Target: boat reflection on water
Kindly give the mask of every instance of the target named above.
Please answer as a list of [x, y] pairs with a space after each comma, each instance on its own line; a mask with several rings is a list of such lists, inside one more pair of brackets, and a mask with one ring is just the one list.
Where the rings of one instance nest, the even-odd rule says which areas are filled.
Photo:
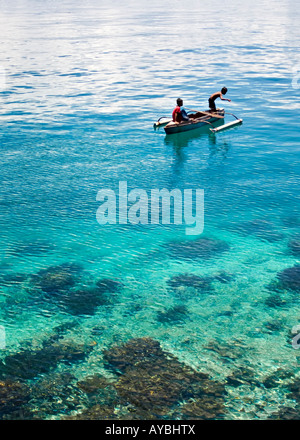
[[[187, 160], [187, 147], [195, 145], [195, 140], [201, 140], [201, 138], [208, 140], [208, 151], [206, 150], [204, 154], [206, 157], [207, 163], [214, 164], [219, 164], [224, 162], [227, 158], [227, 154], [230, 148], [230, 144], [227, 137], [219, 136], [210, 131], [209, 127], [201, 127], [201, 128], [188, 132], [184, 132], [165, 136], [164, 141], [165, 145], [173, 149], [176, 159], [177, 165], [181, 164]], [[216, 127], [223, 125], [225, 121], [218, 121], [213, 125]]]
[[[204, 126], [199, 128], [192, 131], [177, 133], [169, 135], [166, 135], [164, 140], [165, 144], [174, 148], [180, 148], [187, 147], [193, 140], [198, 139], [204, 136], [209, 136], [209, 141], [215, 143], [216, 141], [216, 134], [212, 133], [209, 126]], [[224, 120], [221, 120], [214, 123], [214, 127], [220, 126], [224, 124]]]

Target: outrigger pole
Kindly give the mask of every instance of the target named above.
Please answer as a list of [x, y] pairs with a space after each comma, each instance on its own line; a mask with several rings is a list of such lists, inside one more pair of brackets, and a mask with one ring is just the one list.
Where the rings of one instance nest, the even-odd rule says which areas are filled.
[[210, 130], [214, 133], [218, 132], [223, 130], [237, 125], [242, 123], [243, 121], [244, 120], [240, 119], [236, 116], [234, 114], [225, 112], [225, 114], [229, 114], [235, 117], [236, 119], [237, 120], [224, 124], [221, 126], [214, 128], [210, 128]]

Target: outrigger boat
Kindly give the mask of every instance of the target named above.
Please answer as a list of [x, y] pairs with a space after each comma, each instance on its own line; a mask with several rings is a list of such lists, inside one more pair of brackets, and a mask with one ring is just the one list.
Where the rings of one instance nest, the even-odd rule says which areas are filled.
[[208, 126], [213, 133], [217, 132], [236, 125], [242, 123], [242, 119], [237, 118], [236, 116], [230, 113], [237, 120], [222, 125], [218, 127], [214, 127], [212, 123], [222, 120], [224, 121], [225, 113], [224, 109], [217, 109], [217, 111], [213, 113], [210, 111], [193, 111], [196, 113], [188, 113], [190, 120], [188, 121], [184, 121], [178, 124], [174, 123], [172, 119], [163, 117], [158, 120], [154, 125], [155, 128], [164, 125], [164, 129], [166, 134], [170, 134], [184, 132], [196, 129], [204, 126]]

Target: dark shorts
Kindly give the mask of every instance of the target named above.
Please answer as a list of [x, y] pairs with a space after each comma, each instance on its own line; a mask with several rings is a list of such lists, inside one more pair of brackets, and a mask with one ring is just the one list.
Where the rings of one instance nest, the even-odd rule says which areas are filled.
[[209, 106], [210, 109], [214, 111], [216, 111], [215, 101], [209, 98], [208, 100]]

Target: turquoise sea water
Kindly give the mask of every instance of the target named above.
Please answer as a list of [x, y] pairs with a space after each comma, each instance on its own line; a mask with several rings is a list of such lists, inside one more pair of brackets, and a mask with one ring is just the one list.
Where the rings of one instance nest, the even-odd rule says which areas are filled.
[[[0, 418], [59, 419], [69, 416], [91, 418], [89, 411], [98, 404], [107, 409], [97, 418], [186, 418], [185, 404], [196, 402], [198, 410], [191, 417], [245, 419], [299, 418], [299, 351], [292, 346], [293, 327], [299, 324], [299, 270], [300, 241], [299, 230], [299, 128], [300, 106], [299, 8], [291, 0], [254, 2], [216, 1], [213, 5], [200, 2], [121, 2], [33, 1], [1, 2], [0, 114], [1, 154], [0, 226], [1, 230], [0, 317], [2, 336], [0, 379], [4, 398], [10, 380], [15, 388], [27, 386], [22, 399], [0, 399]], [[220, 412], [213, 407], [216, 396], [210, 392], [209, 402], [195, 394], [179, 396], [161, 412], [151, 400], [144, 413], [129, 393], [103, 390], [91, 398], [77, 383], [97, 374], [115, 384], [121, 379], [105, 365], [105, 350], [140, 338], [150, 338], [160, 343], [161, 349], [196, 371], [205, 373], [224, 387]], [[204, 234], [186, 237], [184, 225], [98, 225], [96, 193], [102, 188], [117, 190], [120, 181], [126, 181], [129, 189], [203, 189], [205, 195]], [[169, 116], [179, 95], [187, 108], [207, 110], [207, 98], [226, 84], [231, 102], [217, 103], [244, 120], [241, 126], [213, 135], [206, 129], [166, 137], [163, 129], [154, 131], [153, 124], [160, 116]], [[48, 392], [36, 393], [46, 381]], [[74, 345], [79, 347], [79, 359], [73, 354]], [[226, 123], [234, 119], [228, 114]]]

